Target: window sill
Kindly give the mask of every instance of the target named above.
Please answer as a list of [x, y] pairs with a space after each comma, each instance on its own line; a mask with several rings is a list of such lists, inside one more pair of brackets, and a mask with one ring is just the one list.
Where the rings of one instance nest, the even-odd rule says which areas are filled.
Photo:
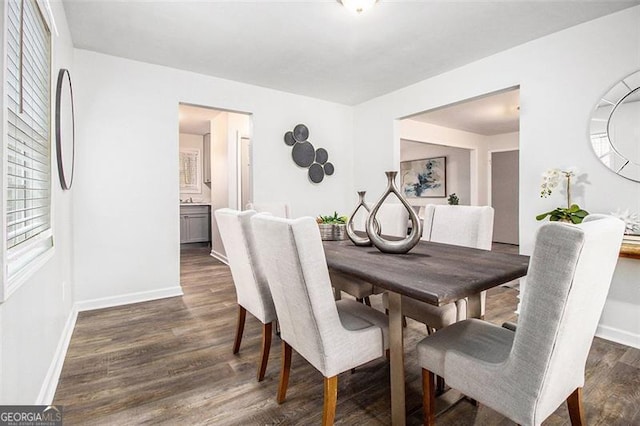
[[55, 253], [55, 247], [51, 247], [46, 251], [41, 254], [21, 270], [12, 277], [9, 280], [5, 288], [4, 300], [0, 301], [0, 303], [6, 301], [14, 293], [37, 272], [47, 263], [52, 259]]

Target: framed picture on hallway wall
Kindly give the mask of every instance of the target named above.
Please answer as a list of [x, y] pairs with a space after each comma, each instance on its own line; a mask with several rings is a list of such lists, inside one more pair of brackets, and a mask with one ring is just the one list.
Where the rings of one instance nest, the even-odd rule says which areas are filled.
[[202, 193], [202, 187], [201, 189], [202, 176], [201, 153], [199, 149], [181, 149], [179, 153], [179, 164], [180, 192], [183, 193]]
[[402, 193], [408, 198], [442, 198], [446, 197], [446, 157], [431, 158], [400, 162], [401, 187]]

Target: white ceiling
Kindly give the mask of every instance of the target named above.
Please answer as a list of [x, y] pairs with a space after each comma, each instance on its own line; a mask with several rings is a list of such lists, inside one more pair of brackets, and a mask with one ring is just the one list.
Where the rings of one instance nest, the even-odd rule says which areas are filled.
[[381, 0], [370, 10], [360, 15], [351, 14], [335, 0], [264, 0], [242, 1], [219, 0], [161, 1], [63, 0], [75, 47], [196, 72], [346, 104], [353, 105], [548, 34], [638, 4], [640, 0], [619, 1], [615, 0], [596, 1], [558, 0], [552, 1], [422, 0]]
[[210, 121], [223, 111], [213, 109], [189, 105], [183, 104], [179, 104], [179, 133], [202, 135], [210, 133]]
[[467, 101], [409, 117], [410, 119], [440, 126], [457, 129], [484, 135], [494, 135], [519, 131], [519, 90], [516, 89]]

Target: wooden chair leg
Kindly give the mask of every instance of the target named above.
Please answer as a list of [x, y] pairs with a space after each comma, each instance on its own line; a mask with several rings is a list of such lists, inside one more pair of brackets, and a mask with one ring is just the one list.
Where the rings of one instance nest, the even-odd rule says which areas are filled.
[[364, 303], [364, 299], [362, 298], [356, 298], [356, 301], [359, 303]]
[[233, 354], [237, 354], [239, 351], [243, 333], [245, 323], [246, 315], [246, 309], [239, 305], [238, 306], [238, 317], [236, 333], [234, 343], [233, 350]]
[[586, 421], [582, 401], [582, 388], [578, 387], [567, 399], [568, 409], [572, 426], [579, 426], [586, 425]]
[[367, 306], [371, 307], [371, 303], [370, 298], [371, 297], [368, 296], [364, 297], [364, 302]]
[[323, 414], [322, 425], [325, 426], [333, 425], [335, 416], [337, 400], [338, 380], [338, 375], [328, 378], [324, 377], [324, 399]]
[[292, 349], [290, 345], [284, 341], [282, 341], [282, 362], [279, 385], [277, 396], [277, 401], [279, 405], [284, 402], [286, 398], [286, 393], [288, 385], [289, 376], [291, 363], [291, 359]]
[[426, 369], [422, 369], [423, 404], [424, 418], [424, 426], [431, 426], [435, 425], [435, 393], [434, 374]]
[[270, 350], [272, 334], [272, 328], [273, 322], [267, 324], [263, 324], [262, 342], [262, 346], [260, 362], [257, 377], [258, 382], [263, 381], [266, 370]]

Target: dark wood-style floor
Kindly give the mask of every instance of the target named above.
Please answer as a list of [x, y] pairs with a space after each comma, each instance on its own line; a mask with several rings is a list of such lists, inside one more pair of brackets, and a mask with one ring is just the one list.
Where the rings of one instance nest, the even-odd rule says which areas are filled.
[[[248, 315], [243, 343], [239, 355], [231, 355], [236, 316], [235, 295], [229, 269], [209, 256], [207, 248], [184, 252], [182, 259], [182, 283], [185, 295], [181, 297], [81, 313], [70, 344], [54, 403], [64, 405], [65, 424], [213, 424], [230, 425], [319, 424], [321, 419], [323, 388], [322, 376], [302, 358], [294, 353], [287, 401], [279, 406], [275, 400], [280, 363], [280, 340], [275, 336], [265, 380], [259, 383], [255, 379], [260, 342], [261, 324]], [[596, 338], [588, 360], [585, 391], [586, 414], [589, 425], [640, 425], [640, 351]], [[384, 358], [357, 369], [354, 374], [340, 374], [336, 423], [348, 425], [390, 425], [389, 366]], [[415, 344], [427, 334], [424, 326], [410, 320], [405, 336], [408, 424], [421, 424], [421, 401], [420, 370], [416, 362]], [[507, 425], [512, 423], [486, 407], [477, 408], [466, 402], [462, 402], [438, 418], [439, 425]], [[487, 319], [497, 323], [513, 319], [517, 292], [509, 288], [498, 288], [489, 292]], [[544, 425], [569, 425], [567, 410], [563, 404]], [[381, 308], [377, 296], [373, 301], [374, 307]]]

